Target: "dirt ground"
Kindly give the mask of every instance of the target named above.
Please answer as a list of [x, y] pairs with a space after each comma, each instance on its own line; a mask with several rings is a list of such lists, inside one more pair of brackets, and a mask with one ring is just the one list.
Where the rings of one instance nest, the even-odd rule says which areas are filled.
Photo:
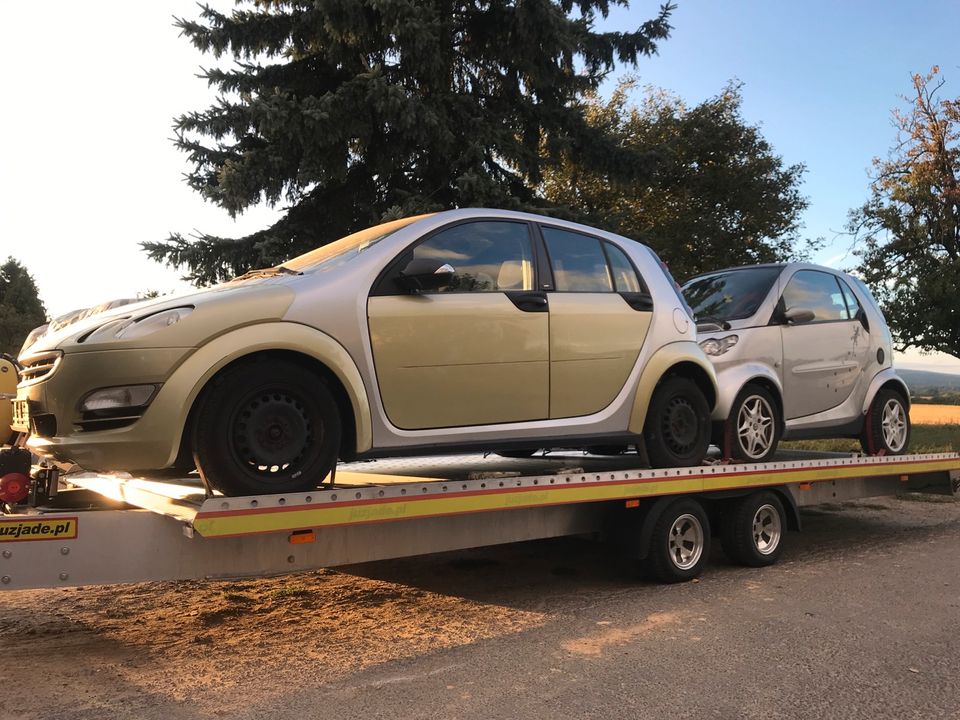
[[[669, 669], [687, 645], [700, 657], [706, 642], [716, 643], [701, 670], [721, 679], [730, 659], [771, 651], [770, 635], [744, 630], [747, 619], [797, 623], [810, 638], [811, 622], [845, 605], [838, 598], [851, 597], [850, 613], [799, 652], [817, 653], [858, 622], [858, 608], [889, 608], [890, 618], [880, 619], [899, 675], [911, 677], [905, 650], [893, 643], [902, 631], [907, 639], [925, 637], [931, 612], [918, 619], [914, 592], [928, 581], [952, 638], [960, 617], [954, 588], [960, 584], [960, 503], [948, 498], [938, 502], [888, 499], [835, 506], [805, 513], [808, 532], [790, 535], [788, 550], [779, 566], [759, 571], [733, 567], [715, 550], [712, 566], [699, 583], [663, 587], [636, 579], [630, 567], [595, 544], [573, 539], [535, 542], [274, 578], [229, 582], [187, 582], [9, 592], [0, 594], [0, 647], [5, 658], [0, 708], [2, 720], [135, 718], [290, 717], [641, 717], [623, 692], [633, 681], [623, 668], [646, 673]], [[562, 706], [538, 705], [535, 686], [518, 678], [536, 668], [554, 694], [568, 691]], [[957, 695], [958, 681], [947, 679], [927, 694], [935, 718]], [[702, 684], [679, 690], [687, 717], [718, 691]], [[924, 651], [931, 663], [956, 669], [960, 650], [955, 643]], [[943, 581], [922, 563], [933, 547], [949, 559]], [[878, 651], [866, 644], [848, 657], [835, 658], [845, 664], [875, 658]], [[784, 714], [747, 712], [737, 704], [727, 717], [780, 717]], [[824, 717], [854, 717], [828, 702]], [[590, 697], [589, 714], [574, 708]], [[477, 669], [490, 680], [481, 690]], [[838, 556], [847, 575], [836, 573]], [[385, 696], [372, 710], [370, 698]]]

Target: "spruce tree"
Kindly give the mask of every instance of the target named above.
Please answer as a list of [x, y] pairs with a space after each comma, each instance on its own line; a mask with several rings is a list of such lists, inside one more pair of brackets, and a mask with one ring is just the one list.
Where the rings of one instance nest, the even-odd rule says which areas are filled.
[[25, 268], [12, 257], [8, 257], [7, 261], [0, 266], [0, 352], [16, 356], [30, 331], [46, 322], [46, 312], [33, 278]]
[[206, 70], [203, 75], [217, 92], [216, 102], [205, 110], [187, 113], [175, 119], [176, 145], [189, 155], [188, 185], [234, 216], [259, 202], [286, 207], [286, 214], [272, 226], [240, 239], [202, 234], [192, 240], [174, 232], [166, 241], [143, 243], [151, 258], [188, 269], [188, 278], [200, 285], [218, 281], [253, 267], [269, 266], [356, 230], [398, 216], [462, 206], [531, 209], [552, 207], [536, 190], [546, 169], [563, 155], [575, 155], [587, 167], [611, 177], [640, 180], [649, 172], [648, 153], [619, 146], [607, 129], [586, 122], [584, 98], [620, 63], [632, 67], [669, 35], [672, 5], [661, 6], [657, 15], [630, 32], [597, 32], [594, 23], [614, 5], [627, 5], [626, 0], [243, 0], [230, 15], [203, 5], [200, 20], [177, 20], [183, 34], [202, 52], [235, 60], [231, 67]]

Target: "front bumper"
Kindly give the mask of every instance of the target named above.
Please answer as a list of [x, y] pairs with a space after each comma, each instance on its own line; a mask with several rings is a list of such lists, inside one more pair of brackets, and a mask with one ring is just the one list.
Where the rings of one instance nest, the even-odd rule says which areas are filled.
[[163, 411], [156, 411], [157, 400], [164, 392], [163, 386], [140, 418], [128, 426], [96, 431], [84, 431], [81, 426], [83, 417], [79, 407], [81, 398], [98, 388], [153, 383], [162, 385], [177, 367], [193, 352], [193, 348], [148, 348], [69, 353], [64, 354], [55, 370], [39, 380], [21, 383], [17, 390], [17, 400], [27, 400], [34, 432], [26, 443], [35, 453], [92, 470], [158, 469], [168, 465], [178, 449], [181, 428], [159, 416]]

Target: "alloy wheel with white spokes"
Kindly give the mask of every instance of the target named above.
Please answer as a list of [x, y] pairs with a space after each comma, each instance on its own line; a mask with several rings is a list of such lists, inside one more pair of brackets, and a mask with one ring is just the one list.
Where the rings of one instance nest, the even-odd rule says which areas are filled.
[[780, 420], [778, 406], [769, 390], [755, 383], [750, 383], [743, 388], [734, 402], [729, 419], [731, 440], [730, 453], [734, 458], [750, 462], [762, 462], [767, 460], [775, 453], [780, 437]]
[[897, 399], [890, 399], [884, 404], [881, 424], [884, 441], [891, 451], [895, 453], [902, 451], [906, 443], [907, 435], [907, 414], [901, 401]]
[[864, 452], [870, 455], [883, 454], [892, 455], [906, 452], [910, 442], [911, 426], [907, 403], [904, 396], [887, 386], [877, 392], [864, 419], [864, 424], [860, 439]]

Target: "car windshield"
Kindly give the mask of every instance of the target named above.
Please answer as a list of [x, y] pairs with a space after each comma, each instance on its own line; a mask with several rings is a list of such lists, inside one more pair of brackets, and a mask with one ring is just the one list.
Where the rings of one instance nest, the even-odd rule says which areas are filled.
[[686, 300], [692, 308], [698, 321], [723, 322], [747, 318], [753, 315], [767, 295], [782, 270], [782, 267], [755, 267], [730, 270], [693, 278], [683, 286], [682, 291]]
[[328, 270], [350, 260], [385, 238], [412, 223], [429, 216], [425, 214], [396, 220], [365, 229], [344, 237], [285, 262], [282, 267], [290, 271], [298, 272], [311, 272], [321, 270]]

